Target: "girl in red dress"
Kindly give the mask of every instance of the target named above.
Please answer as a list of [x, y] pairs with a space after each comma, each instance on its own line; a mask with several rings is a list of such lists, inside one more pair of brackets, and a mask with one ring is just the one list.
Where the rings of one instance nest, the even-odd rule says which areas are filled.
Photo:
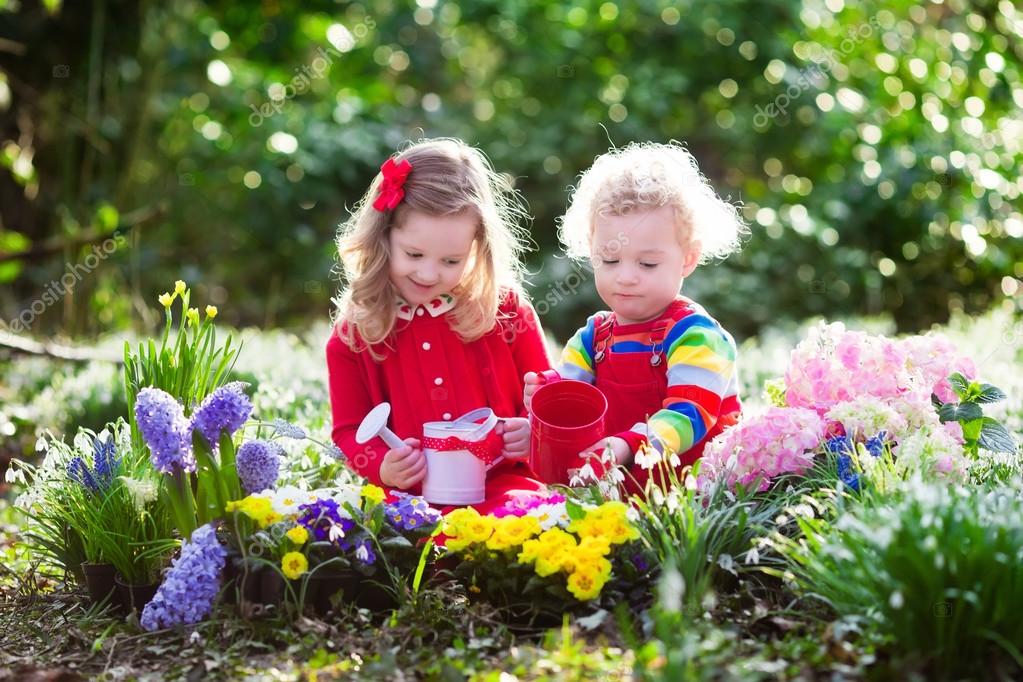
[[[497, 427], [505, 460], [489, 471], [483, 510], [503, 503], [510, 491], [542, 489], [525, 462], [529, 448], [529, 426], [523, 401], [523, 374], [550, 369], [550, 361], [538, 319], [522, 288], [520, 255], [527, 236], [519, 221], [526, 216], [513, 190], [506, 188], [481, 152], [457, 140], [439, 139], [419, 142], [386, 161], [351, 217], [339, 230], [338, 246], [346, 283], [337, 301], [337, 316], [326, 350], [333, 421], [332, 438], [356, 471], [377, 485], [418, 493], [428, 465], [420, 441], [424, 422], [450, 420], [479, 407], [490, 407], [502, 421]], [[379, 437], [360, 445], [355, 437], [360, 422], [373, 407], [386, 400], [392, 407], [390, 427], [406, 445], [391, 449]]]

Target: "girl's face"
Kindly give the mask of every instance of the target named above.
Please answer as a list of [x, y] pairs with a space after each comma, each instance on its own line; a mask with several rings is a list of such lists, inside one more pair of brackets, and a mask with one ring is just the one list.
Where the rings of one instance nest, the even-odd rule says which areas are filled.
[[435, 216], [413, 210], [407, 213], [400, 227], [392, 229], [389, 236], [390, 248], [390, 279], [404, 299], [414, 306], [426, 303], [439, 294], [450, 292], [460, 281], [472, 252], [479, 220], [476, 214], [469, 210], [446, 216]]
[[670, 205], [652, 209], [643, 209], [621, 216], [596, 216], [591, 245], [596, 287], [601, 298], [616, 314], [621, 325], [648, 321], [657, 318], [678, 295], [684, 277], [688, 276], [695, 268], [700, 256], [700, 250], [696, 243], [685, 249], [680, 243], [676, 214]]

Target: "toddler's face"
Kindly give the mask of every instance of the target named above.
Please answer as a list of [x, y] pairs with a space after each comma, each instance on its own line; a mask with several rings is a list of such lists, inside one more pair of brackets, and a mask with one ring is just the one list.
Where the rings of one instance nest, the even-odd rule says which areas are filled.
[[451, 291], [460, 281], [471, 253], [477, 229], [478, 217], [471, 211], [445, 216], [435, 216], [411, 210], [400, 225], [390, 231], [390, 278], [402, 297], [414, 306], [426, 303], [438, 295]]
[[647, 321], [658, 317], [677, 296], [684, 277], [689, 275], [695, 268], [700, 256], [698, 244], [684, 249], [680, 243], [676, 216], [671, 205], [652, 209], [644, 209], [620, 216], [596, 216], [591, 246], [596, 287], [601, 298], [616, 314], [620, 323], [629, 324]]

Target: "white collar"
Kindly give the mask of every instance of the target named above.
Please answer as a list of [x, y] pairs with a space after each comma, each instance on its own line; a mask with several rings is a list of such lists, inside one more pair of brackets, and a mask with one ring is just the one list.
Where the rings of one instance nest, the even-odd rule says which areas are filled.
[[415, 307], [415, 308], [400, 295], [396, 296], [396, 314], [397, 318], [405, 320], [412, 320], [418, 309], [423, 307], [433, 318], [448, 312], [456, 306], [456, 298], [451, 293], [445, 293], [437, 296], [426, 303]]

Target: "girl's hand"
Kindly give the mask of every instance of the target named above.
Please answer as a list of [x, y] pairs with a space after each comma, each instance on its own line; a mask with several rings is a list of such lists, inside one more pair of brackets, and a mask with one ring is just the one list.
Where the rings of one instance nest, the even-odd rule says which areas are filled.
[[380, 469], [380, 479], [385, 486], [393, 488], [406, 489], [410, 488], [418, 483], [425, 477], [427, 470], [426, 458], [420, 447], [420, 441], [415, 438], [405, 438], [403, 447], [391, 449], [384, 456]]
[[543, 383], [543, 380], [537, 372], [527, 372], [523, 378], [524, 384], [523, 401], [528, 412], [531, 408], [531, 400], [533, 395], [540, 387]]
[[507, 459], [518, 459], [528, 456], [530, 447], [530, 436], [531, 432], [529, 420], [525, 418], [507, 418], [500, 421], [497, 427], [497, 433], [503, 436], [504, 447], [502, 453]]

